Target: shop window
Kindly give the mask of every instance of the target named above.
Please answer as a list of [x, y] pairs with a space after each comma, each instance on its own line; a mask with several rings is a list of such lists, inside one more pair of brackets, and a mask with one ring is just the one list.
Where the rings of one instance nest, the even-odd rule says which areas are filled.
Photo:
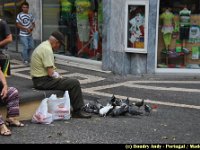
[[165, 0], [161, 0], [160, 3], [159, 21], [158, 36], [158, 48], [157, 56], [158, 68], [174, 68], [195, 69], [200, 69], [200, 0], [189, 0], [191, 1], [179, 0], [169, 1]]
[[13, 34], [13, 39], [14, 41], [8, 45], [9, 49], [14, 51], [18, 51], [19, 42], [18, 37], [18, 29], [16, 27], [16, 15], [21, 11], [20, 6], [25, 0], [0, 0], [0, 17], [6, 20], [11, 30], [12, 36]]
[[20, 6], [24, 1], [25, 0], [6, 0], [3, 4], [2, 9], [3, 7], [3, 18], [5, 18], [7, 22], [10, 26], [12, 33], [15, 34], [15, 30], [16, 28], [15, 24], [16, 18], [16, 14], [17, 14], [21, 11]]
[[148, 27], [148, 14], [149, 4], [147, 0], [140, 0], [136, 1], [128, 0], [126, 2], [126, 17], [125, 39], [125, 43], [126, 49], [125, 47], [126, 52], [141, 53], [147, 53], [147, 45]]
[[64, 47], [58, 52], [59, 54], [72, 56], [97, 60], [101, 60], [102, 56], [102, 34], [103, 14], [102, 10], [103, 8], [102, 4], [102, 0], [60, 0], [56, 1], [50, 0], [43, 0], [43, 38], [48, 38], [50, 32], [57, 30], [61, 31], [65, 36], [65, 43], [66, 47]]

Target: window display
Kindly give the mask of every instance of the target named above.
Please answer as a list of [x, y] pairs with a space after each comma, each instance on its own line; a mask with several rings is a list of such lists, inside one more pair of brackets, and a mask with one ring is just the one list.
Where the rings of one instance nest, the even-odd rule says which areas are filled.
[[171, 1], [164, 0], [160, 2], [159, 24], [158, 37], [158, 51], [157, 55], [158, 63], [158, 68], [181, 68], [196, 69], [200, 69], [200, 31], [200, 1], [196, 0], [191, 0], [190, 2], [182, 0], [182, 1], [177, 0]]
[[[161, 15], [160, 18], [160, 22], [161, 22], [160, 24], [162, 27], [161, 31], [163, 35], [163, 39], [165, 47], [166, 54], [167, 53], [169, 52], [169, 47], [171, 42], [172, 36], [172, 34], [174, 30], [174, 15], [171, 11], [171, 8], [170, 7], [166, 7], [164, 11]], [[166, 56], [166, 64], [168, 64], [168, 56]]]
[[[43, 0], [43, 28], [44, 34], [43, 38], [45, 38], [45, 35], [49, 33], [49, 31], [57, 29], [61, 31], [65, 36], [65, 42], [66, 47], [63, 47], [59, 53], [65, 55], [91, 59], [100, 60], [102, 59], [102, 22], [103, 24], [102, 0], [65, 0], [51, 1]], [[47, 27], [51, 29], [47, 29]]]
[[60, 0], [60, 17], [59, 28], [61, 32], [65, 35], [65, 43], [66, 47], [64, 48], [64, 52], [67, 56], [68, 54], [71, 55], [76, 56], [77, 54], [77, 48], [76, 44], [77, 40], [77, 35], [76, 37], [77, 30], [76, 13], [75, 13], [76, 11], [74, 5], [74, 1], [72, 0]]

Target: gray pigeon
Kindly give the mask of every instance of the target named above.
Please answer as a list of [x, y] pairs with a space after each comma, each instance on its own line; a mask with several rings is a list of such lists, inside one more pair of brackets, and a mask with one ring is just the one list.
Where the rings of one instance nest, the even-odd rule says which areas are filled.
[[146, 115], [150, 115], [150, 113], [152, 109], [149, 105], [145, 104], [144, 107], [144, 108]]
[[144, 100], [143, 98], [141, 102], [136, 102], [135, 105], [136, 106], [139, 108], [144, 105]]
[[82, 109], [84, 109], [82, 110], [88, 113], [93, 113], [98, 114], [99, 112], [98, 108], [97, 110], [96, 108], [93, 104], [89, 103], [88, 103], [84, 105]]
[[134, 115], [142, 115], [143, 113], [139, 111], [136, 110], [133, 106], [129, 106], [129, 109], [128, 110], [129, 114]]
[[101, 108], [103, 108], [103, 105], [97, 100], [95, 100], [94, 104], [99, 111]]
[[124, 105], [120, 106], [116, 106], [112, 111], [111, 114], [114, 118], [114, 116], [118, 116], [123, 115], [128, 112], [128, 106]]

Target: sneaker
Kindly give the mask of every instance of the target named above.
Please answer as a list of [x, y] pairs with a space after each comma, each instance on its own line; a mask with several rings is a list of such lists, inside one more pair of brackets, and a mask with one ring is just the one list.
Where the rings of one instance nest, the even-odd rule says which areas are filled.
[[29, 66], [29, 62], [28, 61], [24, 61], [24, 65]]

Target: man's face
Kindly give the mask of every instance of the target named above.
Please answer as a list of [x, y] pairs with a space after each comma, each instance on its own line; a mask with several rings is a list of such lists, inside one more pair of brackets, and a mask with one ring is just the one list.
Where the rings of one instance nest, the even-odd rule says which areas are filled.
[[61, 47], [61, 43], [58, 41], [54, 41], [53, 47], [52, 47], [54, 51], [55, 49], [55, 51], [60, 49]]
[[24, 13], [28, 13], [29, 9], [29, 6], [25, 5], [22, 5], [22, 10]]

